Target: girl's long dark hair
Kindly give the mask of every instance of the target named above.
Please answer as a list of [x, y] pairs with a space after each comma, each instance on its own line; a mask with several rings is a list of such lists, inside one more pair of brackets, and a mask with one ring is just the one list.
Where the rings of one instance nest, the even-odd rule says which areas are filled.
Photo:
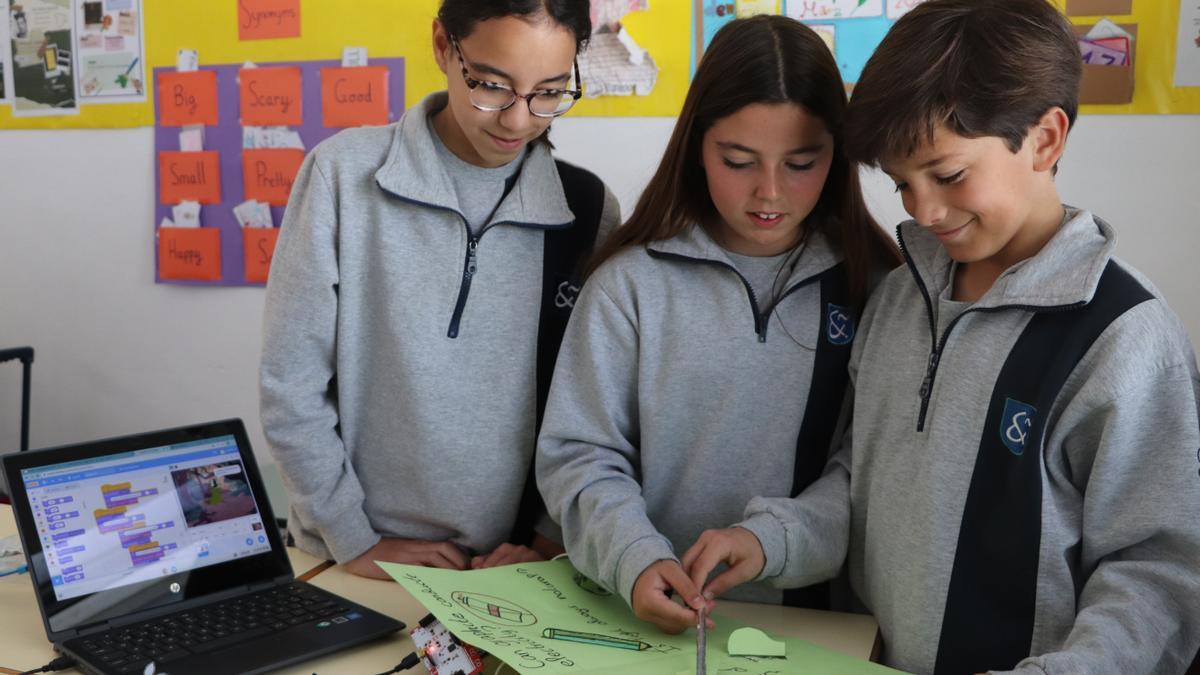
[[844, 152], [843, 118], [848, 103], [839, 70], [829, 49], [814, 31], [797, 21], [781, 16], [762, 15], [733, 21], [719, 31], [702, 58], [659, 167], [640, 198], [630, 218], [609, 237], [592, 258], [589, 272], [624, 248], [674, 237], [693, 223], [705, 224], [719, 218], [709, 194], [700, 152], [704, 135], [716, 122], [753, 103], [794, 103], [823, 121], [834, 140], [833, 162], [817, 203], [805, 222], [805, 228], [822, 232], [844, 255], [851, 296], [859, 308], [865, 302], [872, 270], [897, 266], [901, 260], [895, 242], [881, 231], [864, 204], [857, 166], [848, 160]]

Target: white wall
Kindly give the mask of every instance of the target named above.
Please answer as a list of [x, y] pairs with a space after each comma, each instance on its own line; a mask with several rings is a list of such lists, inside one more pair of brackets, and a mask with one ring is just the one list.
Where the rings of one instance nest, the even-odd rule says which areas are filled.
[[[0, 131], [0, 347], [34, 345], [31, 445], [40, 447], [230, 416], [243, 417], [261, 457], [267, 459], [258, 418], [256, 379], [263, 291], [257, 288], [183, 288], [153, 284], [153, 145], [151, 129], [52, 132]], [[1114, 224], [1120, 235], [1119, 254], [1151, 275], [1184, 321], [1195, 343], [1200, 339], [1200, 260], [1200, 116], [1084, 117], [1074, 132], [1058, 177], [1064, 201], [1092, 209]], [[557, 121], [554, 138], [562, 157], [593, 169], [613, 188], [627, 214], [654, 168], [674, 122], [668, 119], [567, 119]], [[12, 362], [0, 366], [0, 450], [14, 450], [19, 442], [20, 368]], [[879, 219], [890, 226], [904, 216], [888, 179], [875, 173], [868, 178], [868, 202]]]

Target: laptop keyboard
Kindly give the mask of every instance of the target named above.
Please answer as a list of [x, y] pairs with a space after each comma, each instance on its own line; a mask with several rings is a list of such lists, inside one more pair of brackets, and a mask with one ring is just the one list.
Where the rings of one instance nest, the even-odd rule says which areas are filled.
[[203, 654], [298, 625], [350, 612], [351, 608], [334, 596], [327, 595], [306, 584], [294, 582], [289, 585], [235, 598], [156, 619], [74, 639], [68, 645], [87, 660], [115, 672], [142, 673], [149, 662], [163, 662], [195, 654]]

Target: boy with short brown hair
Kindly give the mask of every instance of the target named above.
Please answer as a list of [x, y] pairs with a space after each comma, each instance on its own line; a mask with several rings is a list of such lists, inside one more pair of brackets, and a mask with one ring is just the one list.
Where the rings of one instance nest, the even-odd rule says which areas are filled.
[[890, 174], [913, 220], [900, 225], [897, 233], [908, 264], [883, 281], [863, 315], [850, 364], [855, 409], [848, 443], [832, 458], [823, 477], [796, 499], [754, 499], [738, 527], [704, 533], [682, 561], [698, 584], [723, 560], [731, 568], [707, 584], [713, 596], [746, 579], [768, 579], [781, 586], [802, 586], [835, 576], [845, 560], [854, 594], [879, 619], [886, 663], [908, 671], [954, 674], [989, 670], [1028, 673], [1183, 673], [1200, 643], [1200, 376], [1184, 330], [1157, 290], [1136, 270], [1113, 256], [1114, 230], [1098, 217], [1060, 202], [1053, 176], [1076, 115], [1080, 57], [1071, 26], [1046, 0], [929, 0], [898, 21], [867, 65], [852, 97], [846, 126], [851, 155]]

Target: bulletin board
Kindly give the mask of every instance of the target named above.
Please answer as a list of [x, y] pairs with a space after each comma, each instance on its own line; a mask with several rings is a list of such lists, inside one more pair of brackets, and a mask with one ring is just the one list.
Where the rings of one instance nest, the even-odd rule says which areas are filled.
[[[176, 0], [139, 0], [145, 47], [146, 90], [143, 102], [80, 105], [77, 114], [17, 118], [12, 114], [11, 97], [0, 99], [0, 129], [109, 128], [150, 126], [154, 124], [154, 90], [149, 73], [155, 68], [174, 66], [178, 49], [187, 48], [198, 50], [201, 64], [339, 59], [345, 46], [366, 47], [369, 58], [405, 58], [406, 74], [405, 107], [410, 107], [430, 92], [446, 88], [446, 80], [434, 61], [430, 39], [439, 0], [356, 0], [342, 3], [331, 0], [303, 0], [300, 4], [300, 35], [295, 38], [239, 40], [238, 26], [243, 17], [237, 0], [204, 0], [196, 3]], [[645, 10], [630, 11], [620, 22], [628, 33], [650, 56], [658, 70], [657, 80], [648, 95], [586, 97], [571, 111], [573, 116], [675, 116], [680, 108], [688, 86], [689, 32], [680, 29], [662, 30], [662, 26], [690, 26], [691, 16], [687, 0], [657, 0], [645, 3]], [[76, 11], [83, 0], [0, 0], [5, 16], [0, 18], [0, 47], [7, 49], [10, 3], [62, 3]]]
[[[1072, 22], [1080, 27], [1093, 24], [1105, 13], [1109, 19], [1136, 32], [1133, 65], [1128, 75], [1132, 89], [1132, 97], [1129, 103], [1083, 105], [1080, 112], [1087, 114], [1200, 114], [1200, 86], [1176, 87], [1174, 83], [1180, 28], [1181, 3], [1200, 7], [1200, 0], [1052, 0], [1055, 4], [1069, 14]], [[832, 45], [845, 82], [851, 87], [857, 80], [867, 60], [896, 19], [919, 4], [923, 0], [692, 0], [696, 20], [693, 26], [694, 51], [707, 44], [720, 26], [740, 15], [769, 12], [788, 15], [810, 25]], [[1200, 40], [1199, 25], [1193, 37]], [[1088, 85], [1094, 75], [1087, 73]]]

